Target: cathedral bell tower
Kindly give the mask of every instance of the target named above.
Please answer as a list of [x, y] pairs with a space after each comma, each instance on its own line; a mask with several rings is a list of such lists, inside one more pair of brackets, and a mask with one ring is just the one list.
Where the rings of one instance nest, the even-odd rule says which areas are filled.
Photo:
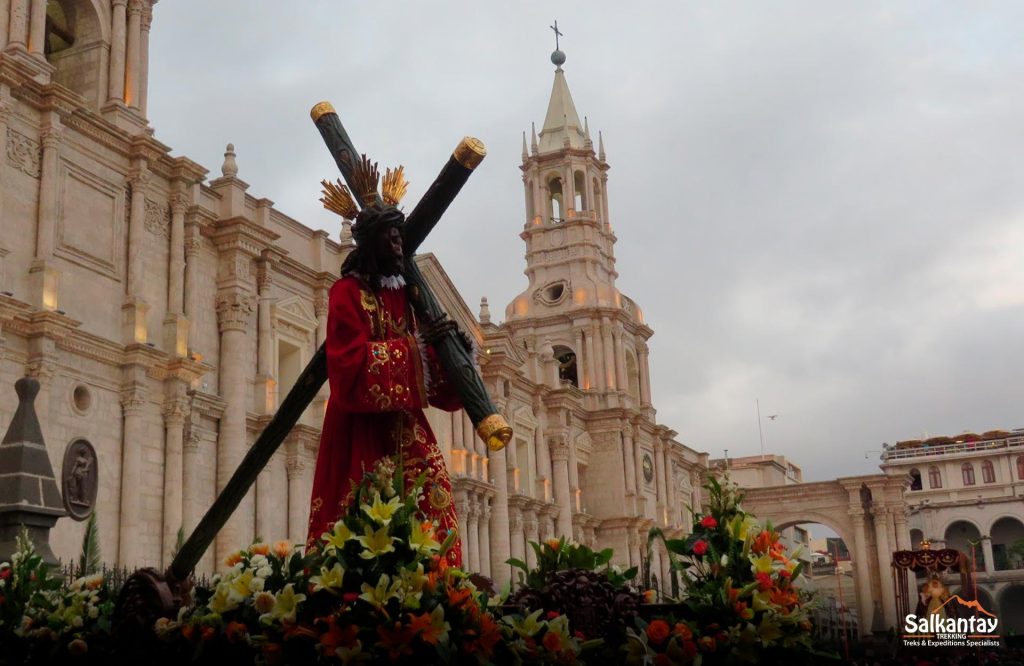
[[556, 67], [551, 95], [542, 129], [538, 135], [534, 125], [528, 146], [524, 131], [521, 168], [525, 190], [526, 223], [520, 236], [526, 243], [528, 287], [506, 308], [506, 325], [532, 355], [542, 354], [547, 339], [558, 363], [560, 382], [572, 385], [596, 398], [588, 403], [592, 408], [617, 407], [650, 408], [646, 339], [654, 332], [644, 324], [640, 307], [617, 290], [614, 248], [616, 237], [611, 227], [607, 191], [608, 166], [600, 133], [596, 153], [587, 120], [581, 122], [567, 84], [564, 70], [565, 54], [557, 49], [550, 58]]

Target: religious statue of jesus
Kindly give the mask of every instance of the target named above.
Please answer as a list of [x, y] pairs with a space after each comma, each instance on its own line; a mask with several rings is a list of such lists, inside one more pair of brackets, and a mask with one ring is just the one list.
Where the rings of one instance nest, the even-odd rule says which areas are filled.
[[[441, 452], [422, 409], [430, 405], [452, 412], [462, 407], [438, 360], [432, 345], [443, 335], [457, 327], [449, 318], [420, 324], [416, 321], [402, 271], [404, 261], [402, 237], [404, 214], [393, 206], [370, 205], [359, 212], [351, 229], [356, 246], [342, 264], [342, 276], [329, 291], [326, 351], [330, 396], [326, 411], [312, 489], [307, 547], [312, 547], [346, 509], [353, 484], [383, 456], [401, 455], [407, 482], [423, 474], [426, 480], [420, 507], [444, 532], [458, 531], [450, 481]], [[458, 537], [447, 555], [450, 564], [461, 565], [461, 544]]]

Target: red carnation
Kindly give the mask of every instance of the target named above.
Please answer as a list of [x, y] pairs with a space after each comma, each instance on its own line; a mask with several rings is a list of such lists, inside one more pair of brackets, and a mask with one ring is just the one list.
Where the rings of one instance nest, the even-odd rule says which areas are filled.
[[704, 516], [700, 522], [701, 526], [707, 529], [712, 529], [716, 528], [718, 524], [716, 519], [712, 515]]
[[708, 544], [703, 540], [697, 540], [693, 545], [692, 549], [694, 554], [698, 556], [703, 556], [707, 552], [708, 548]]

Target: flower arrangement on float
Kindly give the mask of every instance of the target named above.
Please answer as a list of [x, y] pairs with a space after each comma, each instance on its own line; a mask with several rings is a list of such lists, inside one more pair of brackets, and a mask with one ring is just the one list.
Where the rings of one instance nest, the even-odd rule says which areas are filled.
[[449, 565], [445, 555], [456, 537], [439, 533], [437, 527], [424, 519], [417, 505], [423, 479], [418, 479], [406, 493], [402, 471], [391, 458], [382, 460], [354, 489], [348, 510], [306, 555], [287, 542], [257, 543], [230, 556], [225, 563], [230, 569], [214, 578], [211, 589], [198, 592], [195, 607], [183, 611], [177, 620], [159, 619], [155, 628], [157, 636], [168, 645], [183, 649], [194, 659], [206, 661], [212, 657], [268, 663], [379, 663], [420, 660], [424, 663], [573, 663], [582, 650], [580, 641], [570, 634], [564, 616], [540, 617], [540, 613], [499, 618], [495, 611], [500, 599], [476, 588], [466, 573]]
[[708, 512], [695, 514], [692, 533], [681, 539], [667, 539], [657, 530], [652, 530], [652, 539], [661, 539], [670, 555], [672, 570], [681, 574], [684, 602], [676, 605], [671, 615], [637, 620], [636, 629], [631, 629], [626, 649], [628, 663], [685, 664], [751, 663], [771, 661], [770, 654], [784, 651], [790, 664], [796, 654], [812, 655], [811, 628], [807, 604], [795, 586], [803, 566], [786, 553], [779, 534], [769, 522], [762, 524], [741, 509], [742, 494], [736, 487], [710, 477], [705, 487], [708, 494]]

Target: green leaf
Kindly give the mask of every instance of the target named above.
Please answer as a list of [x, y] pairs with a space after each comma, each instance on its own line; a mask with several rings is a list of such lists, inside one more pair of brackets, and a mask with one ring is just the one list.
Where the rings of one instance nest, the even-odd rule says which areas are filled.
[[510, 558], [505, 561], [506, 565], [507, 564], [518, 569], [520, 569], [525, 572], [529, 572], [529, 568], [526, 562], [516, 558]]
[[595, 567], [602, 566], [610, 562], [613, 556], [614, 552], [613, 548], [607, 548], [597, 553], [595, 561]]

